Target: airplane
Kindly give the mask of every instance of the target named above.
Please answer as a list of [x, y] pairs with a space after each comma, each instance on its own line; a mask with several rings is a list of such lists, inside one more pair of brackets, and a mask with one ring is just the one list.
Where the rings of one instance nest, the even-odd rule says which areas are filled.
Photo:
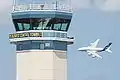
[[97, 57], [102, 59], [103, 57], [97, 54], [100, 52], [106, 51], [110, 53], [112, 53], [112, 50], [111, 52], [110, 47], [112, 43], [111, 42], [103, 48], [98, 48], [97, 45], [100, 39], [97, 39], [94, 43], [90, 43], [90, 46], [86, 47], [79, 48], [78, 51], [82, 51], [87, 52], [89, 56], [93, 56], [91, 57], [93, 58]]

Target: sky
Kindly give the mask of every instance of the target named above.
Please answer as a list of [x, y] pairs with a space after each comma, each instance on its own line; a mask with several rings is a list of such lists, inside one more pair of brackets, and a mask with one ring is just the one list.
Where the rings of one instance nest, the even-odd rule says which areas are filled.
[[[120, 32], [120, 1], [118, 0], [71, 0], [71, 4], [73, 8], [73, 16], [71, 24], [68, 33], [69, 36], [73, 36], [75, 37], [74, 44], [69, 46], [68, 47], [68, 80], [120, 80], [120, 65], [119, 60], [120, 60], [119, 56], [120, 56], [119, 50], [120, 38], [119, 36]], [[3, 80], [15, 80], [16, 70], [16, 59], [15, 46], [10, 44], [9, 41], [8, 35], [11, 33], [15, 32], [15, 30], [12, 21], [11, 14], [13, 2], [12, 0], [2, 0], [0, 4], [0, 37], [1, 35], [0, 42], [0, 51], [1, 49], [0, 56], [0, 65], [1, 63], [0, 70], [0, 79]], [[88, 56], [87, 53], [77, 51], [78, 47], [88, 46], [89, 44], [99, 38], [101, 40], [100, 41], [98, 45], [99, 47], [103, 47], [109, 43], [109, 41], [113, 43], [111, 47], [111, 49], [113, 53], [110, 54], [106, 52], [101, 53], [100, 55], [104, 58], [101, 60], [94, 59]]]

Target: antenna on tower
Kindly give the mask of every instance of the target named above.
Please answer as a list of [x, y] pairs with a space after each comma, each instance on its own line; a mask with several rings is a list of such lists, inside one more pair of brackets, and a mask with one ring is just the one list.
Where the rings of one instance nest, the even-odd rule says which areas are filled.
[[58, 8], [58, 1], [56, 0], [55, 4], [56, 6], [56, 11]]
[[13, 0], [13, 12], [15, 10], [16, 0]]

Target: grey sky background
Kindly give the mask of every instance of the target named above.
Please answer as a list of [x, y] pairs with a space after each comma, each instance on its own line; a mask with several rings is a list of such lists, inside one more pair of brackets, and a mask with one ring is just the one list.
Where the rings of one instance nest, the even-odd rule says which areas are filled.
[[[120, 62], [119, 64], [120, 58], [119, 60], [120, 55], [119, 51], [120, 41], [120, 36], [119, 38], [120, 30], [120, 1], [118, 0], [72, 0], [71, 3], [73, 7], [74, 11], [72, 20], [68, 33], [69, 36], [74, 36], [75, 38], [74, 44], [69, 46], [68, 47], [68, 80], [120, 80]], [[9, 41], [8, 35], [11, 33], [15, 32], [14, 27], [12, 23], [11, 14], [13, 0], [2, 0], [0, 4], [0, 51], [1, 49], [0, 56], [0, 80], [15, 80], [16, 70], [16, 65], [15, 58], [16, 60], [15, 46], [10, 44]], [[88, 46], [90, 42], [94, 42], [98, 37], [100, 40], [99, 44], [98, 46], [102, 47], [109, 43], [107, 42], [112, 42], [113, 44], [111, 48], [113, 52], [112, 54], [108, 54], [107, 52], [104, 52], [100, 54], [103, 58], [104, 59], [100, 60], [93, 59], [90, 57], [85, 53], [77, 51], [78, 48], [84, 46]]]

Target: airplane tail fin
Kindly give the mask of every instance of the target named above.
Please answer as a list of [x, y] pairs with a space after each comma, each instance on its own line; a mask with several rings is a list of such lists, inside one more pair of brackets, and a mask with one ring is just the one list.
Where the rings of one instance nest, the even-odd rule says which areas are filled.
[[111, 52], [110, 47], [112, 43], [110, 42], [109, 44], [104, 47], [103, 51], [108, 51], [106, 52], [112, 53], [112, 50]]

